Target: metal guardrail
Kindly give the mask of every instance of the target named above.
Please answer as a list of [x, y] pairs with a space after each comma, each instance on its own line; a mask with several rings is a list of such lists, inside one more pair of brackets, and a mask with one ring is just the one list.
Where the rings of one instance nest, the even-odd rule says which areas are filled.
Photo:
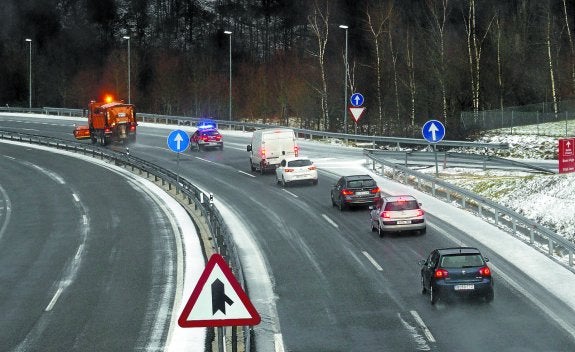
[[[179, 202], [186, 206], [193, 206], [195, 210], [200, 212], [201, 216], [207, 224], [212, 240], [212, 247], [227, 260], [235, 276], [244, 290], [248, 292], [238, 250], [234, 242], [230, 231], [218, 209], [214, 205], [210, 194], [206, 194], [185, 178], [169, 170], [143, 159], [130, 155], [128, 151], [124, 153], [93, 145], [51, 137], [3, 130], [0, 129], [0, 139], [15, 141], [46, 146], [77, 153], [107, 161], [130, 171], [135, 174], [144, 175], [169, 192], [174, 190], [179, 197], [173, 197]], [[239, 344], [244, 347], [246, 351], [251, 351], [252, 340], [251, 327], [244, 326], [243, 331], [243, 341]], [[237, 351], [238, 341], [232, 340], [233, 348]], [[205, 351], [211, 351], [211, 343], [209, 346]], [[239, 335], [232, 332], [232, 337]]]
[[[575, 272], [574, 260], [575, 244], [545, 227], [512, 210], [474, 193], [426, 174], [418, 172], [409, 168], [383, 159], [377, 155], [376, 151], [365, 149], [364, 154], [373, 171], [383, 176], [398, 180], [406, 184], [412, 183], [418, 190], [426, 192], [438, 198], [442, 196], [448, 202], [455, 202], [464, 209], [476, 209], [479, 216], [483, 218], [491, 219], [495, 225], [511, 233], [542, 252], [571, 270]], [[567, 257], [567, 263], [565, 263], [565, 252]], [[387, 172], [385, 168], [389, 168], [391, 172]]]
[[[299, 137], [304, 137], [309, 136], [310, 139], [319, 138], [333, 138], [356, 142], [370, 143], [374, 149], [377, 144], [386, 144], [396, 145], [399, 150], [401, 145], [408, 146], [431, 146], [432, 144], [423, 139], [395, 137], [373, 136], [319, 131], [297, 128], [292, 128]], [[169, 115], [163, 115], [143, 113], [137, 113], [138, 120], [145, 122], [149, 122], [172, 125], [192, 125], [197, 123], [201, 119], [192, 117]], [[34, 112], [48, 115], [69, 116], [83, 117], [87, 116], [85, 110], [81, 109], [71, 109], [46, 107], [39, 109], [33, 109], [13, 107], [0, 107], [0, 112]], [[487, 143], [467, 141], [459, 141], [444, 140], [435, 144], [438, 148], [449, 147], [476, 148], [501, 149], [509, 149], [508, 143]], [[238, 121], [220, 120], [215, 120], [220, 127], [226, 126], [230, 129], [246, 131], [252, 131], [256, 129], [269, 128], [273, 126], [282, 127], [286, 126], [242, 122]]]

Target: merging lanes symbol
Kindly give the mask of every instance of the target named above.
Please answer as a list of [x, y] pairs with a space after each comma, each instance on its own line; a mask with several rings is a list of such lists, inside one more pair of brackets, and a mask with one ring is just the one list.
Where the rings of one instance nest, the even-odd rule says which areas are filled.
[[194, 327], [213, 327], [247, 325], [258, 325], [262, 319], [221, 255], [214, 253], [209, 260], [181, 314], [178, 320], [178, 325], [183, 328]]

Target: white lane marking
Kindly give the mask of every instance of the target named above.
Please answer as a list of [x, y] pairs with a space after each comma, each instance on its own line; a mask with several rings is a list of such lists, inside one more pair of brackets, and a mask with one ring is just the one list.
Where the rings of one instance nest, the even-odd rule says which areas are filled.
[[4, 188], [0, 185], [0, 194], [1, 194], [5, 204], [5, 210], [4, 214], [5, 214], [4, 220], [0, 227], [0, 239], [2, 238], [10, 221], [12, 211], [11, 210], [11, 201], [7, 193]]
[[64, 179], [54, 172], [51, 171], [37, 165], [30, 163], [26, 162], [26, 164], [28, 164], [33, 167], [45, 174], [49, 177], [56, 181], [58, 183], [63, 184], [61, 185], [65, 184], [65, 183]]
[[221, 165], [217, 163], [203, 158], [199, 157], [196, 156], [195, 158], [202, 161], [217, 165]]
[[417, 311], [412, 310], [410, 312], [413, 317], [423, 330], [425, 335], [429, 342], [433, 343], [437, 342], [436, 341], [434, 337], [429, 330], [424, 322], [417, 312]]
[[84, 226], [88, 225], [88, 219], [87, 215], [83, 215], [82, 218], [83, 216], [83, 225], [86, 225]]
[[297, 195], [285, 189], [282, 190], [287, 193], [296, 198], [299, 198]]
[[80, 200], [78, 196], [74, 193], [75, 194], [72, 194], [73, 197], [76, 202], [80, 202]]
[[337, 228], [339, 228], [339, 226], [325, 214], [322, 214], [322, 217], [329, 223], [334, 227]]
[[46, 312], [51, 311], [54, 306], [56, 302], [60, 296], [63, 290], [63, 288], [62, 286], [58, 288], [58, 289], [51, 300], [48, 305], [45, 309]]
[[256, 176], [246, 172], [239, 170], [238, 171], [239, 173], [249, 176], [253, 178], [257, 177]]
[[425, 339], [419, 332], [416, 327], [411, 325], [405, 320], [403, 318], [400, 313], [397, 313], [399, 319], [413, 339], [414, 341], [417, 345], [416, 350], [421, 351], [429, 351], [432, 349], [431, 348], [427, 343]]
[[9, 156], [4, 156], [7, 158], [12, 160], [16, 160], [16, 158]]
[[372, 264], [378, 271], [383, 271], [383, 269], [375, 260], [370, 254], [365, 251], [362, 251], [362, 252], [364, 255]]
[[274, 334], [274, 340], [275, 352], [285, 352], [284, 347], [282, 334], [278, 333]]

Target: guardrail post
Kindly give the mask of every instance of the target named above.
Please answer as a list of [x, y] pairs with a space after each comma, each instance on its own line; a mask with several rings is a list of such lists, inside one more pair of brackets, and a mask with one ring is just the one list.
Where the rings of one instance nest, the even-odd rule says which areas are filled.
[[451, 192], [447, 191], [446, 190], [447, 202], [450, 202], [451, 200], [450, 193]]
[[466, 208], [466, 198], [464, 197], [462, 197], [462, 207], [465, 208]]
[[548, 252], [551, 257], [553, 254], [553, 242], [551, 238], [549, 236], [548, 241], [548, 248], [549, 252]]
[[534, 229], [536, 228], [534, 224], [530, 229], [530, 244], [533, 245], [535, 241], [534, 240]]
[[513, 234], [516, 234], [517, 230], [516, 229], [516, 225], [517, 221], [514, 217], [512, 220], [513, 227], [512, 225], [513, 229]]
[[431, 189], [432, 187], [432, 194], [435, 198], [436, 194], [436, 191], [435, 182], [432, 182]]
[[499, 219], [499, 211], [495, 209], [494, 211], [494, 215], [495, 225], [498, 225]]
[[482, 209], [482, 205], [480, 204], [478, 204], [478, 208], [479, 216], [482, 217], [483, 217]]
[[573, 250], [571, 249], [569, 249], [569, 266], [573, 266], [574, 265], [573, 254]]

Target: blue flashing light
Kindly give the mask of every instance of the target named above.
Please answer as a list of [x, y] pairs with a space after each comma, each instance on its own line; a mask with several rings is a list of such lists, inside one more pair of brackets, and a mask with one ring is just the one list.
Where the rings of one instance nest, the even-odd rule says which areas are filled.
[[217, 124], [215, 120], [211, 119], [200, 119], [198, 122], [196, 127], [199, 129], [205, 130], [206, 129], [217, 129]]

